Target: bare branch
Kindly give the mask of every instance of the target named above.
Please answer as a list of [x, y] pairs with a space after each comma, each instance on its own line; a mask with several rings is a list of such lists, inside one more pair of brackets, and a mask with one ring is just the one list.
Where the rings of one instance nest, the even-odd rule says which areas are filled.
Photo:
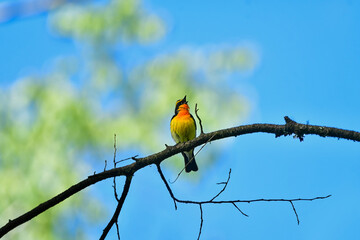
[[201, 132], [200, 130], [200, 135], [204, 134], [202, 123], [202, 122], [198, 114], [198, 110], [199, 110], [197, 107], [197, 102], [195, 105], [195, 114], [199, 121], [200, 128]]
[[[190, 141], [167, 147], [162, 151], [143, 158], [131, 158], [135, 160], [135, 162], [128, 165], [112, 169], [92, 175], [78, 183], [72, 186], [63, 192], [40, 204], [31, 210], [12, 220], [0, 228], [0, 238], [18, 226], [30, 220], [80, 191], [100, 181], [116, 176], [127, 176], [132, 175], [137, 171], [152, 164], [159, 164], [166, 159], [174, 155], [184, 151], [188, 151], [207, 142], [211, 139], [211, 141], [248, 134], [256, 133], [258, 132], [275, 134], [276, 137], [285, 136], [295, 134], [298, 136], [302, 136], [310, 134], [325, 137], [332, 137], [346, 139], [360, 142], [360, 132], [329, 127], [304, 124], [300, 124], [293, 121], [293, 122], [282, 125], [270, 124], [256, 124], [246, 125], [224, 129], [209, 133], [205, 133]], [[240, 200], [234, 202], [274, 201], [285, 201], [278, 199], [268, 200], [264, 199], [260, 200], [248, 201]], [[330, 196], [312, 199], [313, 200], [322, 199]], [[213, 201], [210, 203], [217, 203], [219, 202]], [[297, 201], [295, 198], [290, 201]]]
[[156, 164], [158, 172], [159, 172], [160, 176], [164, 183], [166, 187], [174, 202], [175, 210], [177, 210], [177, 206], [176, 202], [177, 200], [174, 195], [171, 189], [164, 176], [160, 167], [160, 164]]
[[114, 134], [114, 153], [113, 160], [114, 168], [115, 168], [117, 163], [116, 160], [117, 149], [116, 134]]
[[250, 217], [242, 211], [236, 204], [237, 203], [232, 202], [234, 203], [232, 203], [235, 208], [243, 215], [247, 217]]
[[215, 200], [226, 188], [230, 179], [231, 171], [231, 170], [230, 168], [227, 181], [224, 183], [224, 186], [222, 190], [209, 201], [211, 201]]
[[200, 214], [200, 223], [199, 232], [197, 240], [199, 240], [202, 232], [203, 222], [203, 215], [202, 204], [199, 204], [200, 212], [201, 216]]
[[177, 199], [177, 202], [179, 202], [187, 204], [223, 204], [242, 203], [246, 203], [265, 202], [286, 202], [305, 201], [309, 201], [320, 200], [328, 198], [332, 196], [333, 195], [329, 195], [325, 196], [322, 196], [310, 198], [301, 198], [287, 199], [281, 198], [263, 199], [265, 198], [260, 199], [242, 200], [233, 200], [213, 201], [197, 201], [185, 200], [181, 200]]
[[[117, 164], [116, 161], [116, 155], [117, 151], [116, 142], [116, 134], [114, 134], [114, 149], [113, 164], [113, 165], [115, 169]], [[119, 202], [118, 194], [117, 193], [116, 180], [116, 176], [114, 176], [113, 181], [113, 185], [114, 195], [115, 199]]]
[[127, 176], [122, 194], [118, 202], [118, 204], [114, 213], [111, 219], [103, 231], [103, 232], [100, 238], [98, 239], [102, 240], [105, 239], [105, 238], [112, 227], [115, 223], [117, 226], [118, 217], [119, 215], [125, 200], [129, 190], [132, 178], [132, 175], [128, 175], [130, 176]]
[[243, 212], [235, 203], [242, 203], [265, 202], [289, 202], [291, 205], [297, 219], [297, 223], [300, 224], [299, 218], [297, 212], [293, 203], [295, 201], [311, 201], [329, 198], [332, 195], [309, 198], [286, 199], [263, 199], [241, 200], [231, 200], [217, 201], [213, 201], [223, 192], [224, 192], [229, 182], [231, 173], [231, 169], [230, 169], [227, 181], [223, 183], [226, 184], [221, 191], [208, 201], [201, 201], [181, 200], [176, 198], [166, 180], [163, 174], [161, 169], [160, 164], [157, 164], [158, 171], [170, 195], [174, 202], [176, 209], [176, 202], [188, 204], [192, 204], [199, 205], [200, 209], [200, 225], [199, 234], [197, 239], [200, 239], [203, 223], [203, 215], [202, 204], [231, 204], [242, 214], [247, 217], [249, 216]]
[[118, 221], [115, 222], [116, 227], [118, 240], [120, 240], [120, 233], [118, 223]]
[[107, 164], [107, 160], [105, 160], [104, 170], [102, 171], [106, 171]]
[[138, 159], [135, 157], [138, 157], [138, 155], [134, 155], [136, 156], [129, 157], [118, 161], [114, 164], [118, 164], [118, 163], [126, 161], [131, 159], [135, 161]]
[[296, 210], [294, 205], [292, 201], [289, 201], [291, 205], [297, 220], [298, 226], [300, 223], [300, 221]]
[[[113, 184], [114, 196], [116, 200], [118, 202], [118, 206], [119, 208], [120, 200], [117, 193], [116, 177], [114, 177], [113, 180]], [[113, 164], [115, 169], [117, 164], [116, 159], [117, 147], [116, 138], [116, 134], [114, 134], [114, 151]], [[120, 240], [120, 235], [118, 223], [118, 217], [116, 217], [115, 223], [118, 239], [119, 240]], [[114, 216], [116, 212], [117, 211], [115, 211]]]
[[118, 200], [119, 202], [119, 198], [117, 192], [116, 177], [114, 177], [113, 180], [113, 184], [114, 196], [117, 202]]

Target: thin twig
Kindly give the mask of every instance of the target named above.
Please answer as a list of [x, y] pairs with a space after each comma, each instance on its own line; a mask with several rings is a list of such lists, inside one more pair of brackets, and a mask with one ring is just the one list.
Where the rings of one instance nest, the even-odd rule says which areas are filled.
[[[114, 134], [114, 154], [113, 161], [114, 167], [115, 169], [117, 164], [116, 161], [116, 155], [117, 151], [116, 140], [116, 134]], [[116, 180], [116, 176], [114, 176], [113, 180], [113, 184], [114, 196], [117, 201], [118, 203], [119, 201], [119, 200], [117, 192]]]
[[[120, 200], [118, 196], [117, 189], [116, 180], [116, 176], [114, 176], [113, 181], [113, 186], [114, 196], [119, 206], [120, 203]], [[116, 161], [117, 146], [116, 139], [116, 134], [114, 134], [114, 151], [113, 164], [115, 169], [117, 164]], [[115, 220], [115, 224], [117, 232], [118, 240], [120, 240], [120, 236], [118, 222], [118, 216]]]
[[230, 179], [231, 171], [231, 167], [228, 174], [228, 178], [224, 185], [223, 189], [216, 195], [209, 201], [211, 201], [215, 200], [226, 188]]
[[202, 232], [203, 222], [203, 215], [202, 204], [199, 204], [200, 212], [200, 223], [199, 232], [197, 240], [199, 240]]
[[235, 204], [237, 203], [232, 202], [234, 203], [232, 203], [235, 208], [242, 214], [247, 217], [248, 217], [250, 216], [246, 214]]
[[213, 201], [209, 201], [211, 200], [205, 201], [199, 201], [183, 200], [177, 199], [177, 202], [179, 202], [187, 204], [223, 204], [242, 203], [246, 203], [265, 202], [288, 202], [293, 201], [291, 202], [300, 201], [309, 201], [320, 200], [328, 198], [332, 196], [333, 195], [329, 195], [325, 196], [321, 196], [312, 198], [305, 198], [285, 199], [281, 198], [263, 199], [265, 198], [260, 199], [242, 200], [231, 200]]
[[120, 233], [119, 228], [118, 221], [115, 222], [116, 227], [118, 240], [120, 240]]
[[170, 181], [171, 184], [175, 183], [182, 173], [190, 163], [192, 161], [193, 161], [200, 151], [214, 138], [216, 134], [215, 134], [209, 139], [208, 140], [202, 147], [201, 145], [201, 147], [188, 162], [182, 169], [178, 174], [174, 181]]
[[100, 240], [104, 240], [107, 235], [114, 224], [117, 222], [118, 218], [119, 215], [125, 200], [129, 190], [132, 178], [132, 175], [128, 175], [130, 176], [126, 176], [126, 178], [122, 194], [119, 201], [114, 213], [111, 219], [107, 225], [104, 229], [102, 234], [99, 239]]
[[116, 162], [117, 147], [117, 143], [116, 134], [114, 134], [114, 153], [113, 160], [114, 168], [115, 168], [117, 163]]
[[202, 122], [198, 114], [198, 110], [199, 110], [197, 107], [197, 102], [195, 105], [195, 114], [199, 121], [200, 129], [201, 133], [200, 131], [200, 135], [204, 134], [202, 123]]
[[120, 199], [119, 198], [117, 192], [117, 187], [115, 178], [117, 177], [114, 177], [113, 180], [113, 186], [114, 196], [117, 202], [119, 202]]
[[174, 195], [164, 176], [161, 169], [160, 164], [156, 164], [158, 172], [159, 172], [160, 176], [164, 183], [168, 191], [171, 196], [171, 197], [173, 200], [175, 208], [175, 210], [177, 210], [177, 206], [176, 202], [177, 200]]
[[300, 221], [296, 210], [294, 205], [292, 201], [289, 201], [295, 214], [297, 220], [298, 226], [300, 223]]
[[131, 157], [130, 157], [117, 161], [116, 164], [118, 164], [118, 163], [126, 161], [131, 159], [135, 161], [138, 159], [136, 157], [140, 155], [136, 155]]

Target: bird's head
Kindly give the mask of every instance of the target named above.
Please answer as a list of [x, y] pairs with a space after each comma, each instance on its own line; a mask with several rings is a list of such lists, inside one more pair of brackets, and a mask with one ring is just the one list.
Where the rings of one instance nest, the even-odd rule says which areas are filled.
[[176, 101], [175, 112], [176, 115], [180, 110], [189, 110], [189, 107], [187, 103], [188, 103], [186, 99], [186, 94], [185, 97], [182, 99]]

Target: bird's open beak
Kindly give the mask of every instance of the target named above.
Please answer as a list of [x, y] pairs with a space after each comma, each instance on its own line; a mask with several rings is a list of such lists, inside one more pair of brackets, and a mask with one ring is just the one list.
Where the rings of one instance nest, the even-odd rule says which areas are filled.
[[186, 94], [185, 97], [181, 100], [184, 101], [186, 103], [187, 103], [186, 98]]

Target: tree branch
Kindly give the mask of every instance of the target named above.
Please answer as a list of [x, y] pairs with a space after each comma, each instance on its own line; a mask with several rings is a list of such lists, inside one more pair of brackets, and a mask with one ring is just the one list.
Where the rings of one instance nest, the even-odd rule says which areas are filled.
[[294, 205], [292, 201], [289, 201], [291, 205], [297, 220], [298, 226], [300, 223], [300, 221], [296, 210]]
[[231, 173], [231, 168], [229, 174], [227, 181], [222, 184], [226, 184], [221, 191], [208, 201], [201, 201], [181, 200], [176, 198], [172, 191], [163, 174], [161, 169], [160, 164], [157, 164], [157, 168], [160, 175], [170, 195], [174, 202], [176, 207], [176, 202], [180, 203], [189, 204], [194, 204], [199, 206], [200, 210], [200, 224], [198, 237], [197, 239], [199, 240], [202, 232], [203, 222], [203, 213], [202, 204], [231, 204], [241, 213], [248, 218], [248, 215], [243, 212], [235, 203], [242, 203], [265, 202], [289, 202], [291, 205], [297, 220], [297, 224], [300, 223], [298, 214], [293, 203], [295, 201], [311, 201], [325, 199], [330, 197], [331, 195], [324, 196], [311, 198], [307, 198], [285, 199], [263, 199], [241, 200], [231, 200], [217, 201], [213, 201], [223, 192], [224, 192], [229, 182]]
[[202, 123], [202, 122], [198, 114], [199, 109], [197, 107], [197, 102], [195, 105], [195, 114], [198, 119], [200, 127], [200, 135], [204, 134]]
[[[165, 150], [148, 156], [143, 158], [135, 158], [136, 162], [125, 166], [112, 169], [96, 174], [90, 176], [86, 179], [72, 186], [68, 189], [47, 201], [42, 203], [33, 209], [12, 220], [0, 228], [0, 237], [1, 237], [18, 226], [28, 221], [52, 207], [56, 205], [80, 191], [100, 181], [117, 176], [131, 176], [137, 171], [151, 164], [159, 164], [166, 159], [181, 152], [189, 150], [205, 143], [212, 137], [212, 141], [230, 137], [234, 137], [242, 135], [255, 133], [259, 132], [275, 134], [275, 137], [286, 136], [293, 134], [303, 137], [308, 134], [317, 135], [323, 137], [332, 137], [346, 139], [360, 142], [360, 132], [353, 131], [330, 127], [301, 124], [292, 121], [286, 121], [285, 125], [267, 124], [255, 124], [239, 126], [208, 133], [205, 133], [194, 139], [185, 143], [181, 143], [173, 146], [168, 146]], [[234, 202], [249, 202], [251, 201], [240, 200]], [[270, 201], [268, 200], [260, 199], [255, 201]], [[290, 120], [287, 116], [284, 118]], [[290, 201], [299, 201], [294, 199]], [[211, 203], [217, 203], [215, 200]], [[273, 201], [280, 201], [278, 200], [270, 200]]]
[[[132, 175], [128, 175], [130, 176], [127, 176], [122, 194], [118, 202], [117, 208], [116, 209], [111, 219], [103, 231], [103, 232], [100, 238], [98, 239], [103, 240], [104, 240], [110, 230], [114, 224], [117, 224], [118, 217], [119, 215], [125, 200], [129, 190], [132, 178]], [[119, 231], [118, 233], [118, 238], [119, 236]]]
[[235, 208], [243, 215], [246, 217], [248, 217], [250, 216], [246, 214], [235, 204], [237, 203], [232, 203]]
[[173, 200], [175, 208], [176, 211], [177, 209], [177, 203], [176, 205], [177, 200], [172, 191], [163, 174], [161, 169], [160, 164], [156, 164], [158, 172], [161, 178], [165, 184], [166, 187], [170, 195]]
[[228, 178], [226, 182], [218, 183], [219, 184], [224, 184], [224, 186], [222, 190], [209, 201], [211, 201], [215, 200], [222, 192], [224, 192], [227, 186], [230, 179], [231, 173], [231, 168], [229, 171]]
[[202, 231], [203, 223], [203, 215], [202, 204], [199, 204], [200, 212], [200, 223], [199, 232], [197, 240], [200, 240], [201, 235]]

